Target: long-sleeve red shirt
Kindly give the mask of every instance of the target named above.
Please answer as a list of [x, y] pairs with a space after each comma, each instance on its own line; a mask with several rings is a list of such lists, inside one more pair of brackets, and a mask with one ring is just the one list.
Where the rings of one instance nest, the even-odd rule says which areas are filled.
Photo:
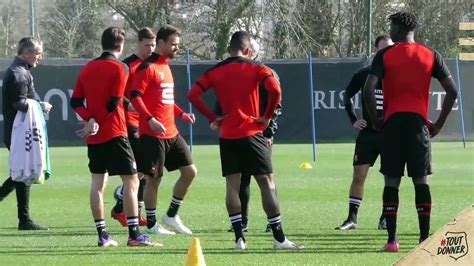
[[[193, 104], [196, 109], [211, 121], [215, 120], [216, 116], [201, 98], [203, 94], [212, 88], [216, 95], [218, 104], [221, 106], [224, 117], [221, 126], [220, 137], [226, 139], [235, 139], [242, 138], [254, 135], [260, 132], [264, 129], [262, 124], [256, 122], [255, 119], [263, 115], [265, 118], [270, 119], [281, 98], [281, 91], [279, 83], [273, 75], [271, 69], [258, 62], [240, 57], [230, 57], [211, 68], [202, 76], [198, 80], [193, 86], [188, 95], [188, 100]], [[260, 114], [259, 109], [259, 95], [258, 88], [260, 83], [263, 83], [268, 92], [268, 104], [264, 114]]]
[[[140, 115], [139, 133], [148, 135], [163, 139], [170, 139], [179, 134], [178, 130], [175, 123], [175, 116], [179, 116], [184, 112], [179, 106], [175, 104], [174, 97], [174, 80], [168, 64], [169, 59], [156, 53], [152, 53], [136, 70], [133, 80], [131, 95], [131, 102]], [[166, 127], [166, 133], [162, 135], [155, 134], [150, 127], [148, 121], [152, 116]]]
[[125, 120], [123, 102], [122, 102], [128, 77], [128, 67], [113, 55], [105, 51], [100, 57], [87, 63], [81, 70], [74, 89], [71, 99], [71, 104], [76, 112], [83, 120], [87, 121], [91, 118], [95, 119], [99, 125], [99, 130], [96, 135], [89, 136], [85, 141], [89, 144], [97, 144], [106, 142], [118, 136], [127, 136], [127, 132]]

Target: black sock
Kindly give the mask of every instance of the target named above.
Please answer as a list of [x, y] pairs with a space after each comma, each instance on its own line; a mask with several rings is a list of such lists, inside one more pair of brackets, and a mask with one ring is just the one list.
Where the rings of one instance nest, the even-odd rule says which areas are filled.
[[362, 202], [362, 198], [361, 198], [350, 196], [349, 199], [349, 214], [347, 220], [349, 220], [355, 223], [357, 223], [357, 218], [358, 210]]
[[176, 216], [177, 212], [178, 212], [179, 208], [183, 201], [184, 200], [176, 197], [177, 196], [172, 196], [172, 199], [169, 208], [167, 212], [167, 215], [168, 217], [172, 217]]
[[18, 218], [20, 222], [26, 222], [30, 221], [29, 212], [30, 191], [30, 187], [25, 184], [26, 183], [13, 181], [14, 182], [15, 182], [16, 189], [17, 205], [18, 214]]
[[115, 213], [122, 213], [123, 211], [123, 201], [122, 199], [118, 199], [117, 201], [116, 199], [116, 203], [113, 208], [113, 209]]
[[388, 236], [388, 243], [396, 241], [397, 211], [398, 213], [399, 199], [398, 190], [397, 188], [385, 186], [384, 188], [383, 197], [384, 215], [386, 219]]
[[129, 216], [131, 217], [127, 217], [127, 221], [129, 232], [129, 238], [136, 239], [139, 235], [140, 234], [139, 229], [139, 225], [138, 216]]
[[249, 185], [250, 181], [250, 176], [246, 176], [242, 175], [241, 182], [240, 190], [239, 191], [239, 195], [241, 204], [242, 218], [242, 224], [247, 227], [248, 221], [248, 208], [250, 196], [250, 189]]
[[103, 219], [97, 219], [99, 220], [95, 220], [95, 224], [98, 235], [99, 238], [103, 238], [107, 239], [108, 238], [108, 234], [106, 230], [105, 220]]
[[146, 209], [147, 229], [148, 228], [152, 228], [156, 223], [156, 209]]
[[276, 240], [281, 243], [285, 241], [285, 237], [281, 223], [281, 218], [280, 214], [278, 214], [271, 217], [268, 217], [268, 222], [271, 227], [274, 238]]
[[416, 207], [418, 215], [420, 235], [420, 243], [430, 236], [429, 235], [430, 226], [431, 206], [432, 203], [430, 189], [429, 185], [425, 184], [415, 185], [415, 197]]
[[235, 242], [237, 242], [239, 238], [242, 238], [244, 241], [245, 243], [245, 240], [242, 229], [242, 214], [240, 213], [235, 213], [237, 214], [233, 214], [229, 215], [230, 220], [233, 228], [234, 230], [235, 238]]

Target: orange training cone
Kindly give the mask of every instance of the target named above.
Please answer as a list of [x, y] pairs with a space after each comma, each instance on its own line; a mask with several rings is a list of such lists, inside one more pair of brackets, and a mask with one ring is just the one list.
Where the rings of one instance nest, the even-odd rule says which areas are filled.
[[186, 259], [185, 266], [204, 266], [206, 265], [202, 251], [202, 250], [199, 239], [194, 237], [189, 248], [188, 253]]

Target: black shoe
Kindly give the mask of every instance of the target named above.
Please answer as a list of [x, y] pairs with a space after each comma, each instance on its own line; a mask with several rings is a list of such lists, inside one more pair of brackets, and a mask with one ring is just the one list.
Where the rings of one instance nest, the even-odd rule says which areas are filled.
[[[242, 224], [242, 232], [248, 232], [248, 225], [244, 224]], [[232, 226], [226, 231], [229, 232], [234, 232], [234, 230]]]
[[352, 230], [357, 229], [357, 223], [351, 220], [346, 220], [339, 226], [334, 229], [339, 230]]
[[49, 230], [49, 228], [44, 226], [39, 225], [30, 220], [31, 221], [21, 222], [18, 225], [18, 230]]
[[272, 230], [270, 224], [267, 224], [265, 231], [266, 232], [272, 232]]
[[383, 218], [379, 220], [378, 229], [381, 230], [385, 230], [387, 229], [386, 220], [387, 219]]

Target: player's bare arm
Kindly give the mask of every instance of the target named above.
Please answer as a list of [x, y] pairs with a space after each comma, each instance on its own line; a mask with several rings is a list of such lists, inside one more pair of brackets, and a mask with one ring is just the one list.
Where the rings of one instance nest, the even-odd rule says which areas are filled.
[[443, 126], [452, 108], [457, 97], [456, 85], [455, 85], [454, 81], [451, 76], [450, 76], [440, 82], [442, 87], [446, 92], [446, 96], [443, 101], [442, 109], [437, 119], [429, 128], [430, 132], [430, 136], [433, 137], [437, 135]]
[[369, 74], [363, 89], [363, 95], [367, 108], [368, 113], [372, 124], [374, 129], [376, 130], [380, 130], [381, 124], [381, 120], [378, 118], [376, 110], [376, 105], [375, 90], [379, 81], [379, 78], [371, 74]]

